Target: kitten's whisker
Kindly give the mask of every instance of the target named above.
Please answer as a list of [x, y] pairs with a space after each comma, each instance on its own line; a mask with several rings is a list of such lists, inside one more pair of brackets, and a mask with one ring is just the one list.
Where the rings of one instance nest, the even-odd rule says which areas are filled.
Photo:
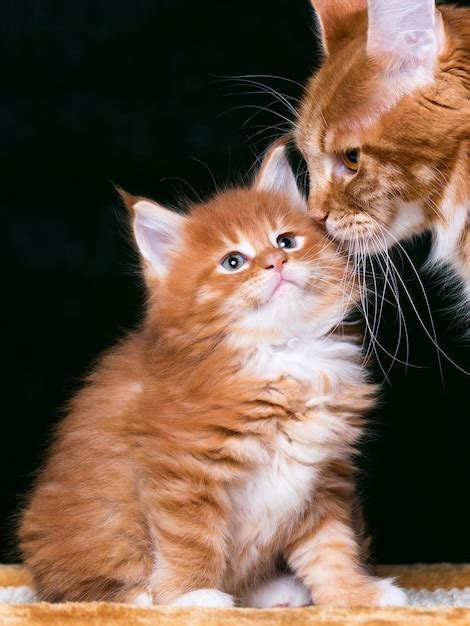
[[188, 155], [190, 159], [191, 159], [202, 165], [209, 173], [211, 177], [214, 187], [214, 191], [218, 192], [218, 186], [214, 175], [210, 167], [205, 162], [198, 158]]
[[160, 182], [175, 180], [182, 182], [186, 185], [187, 185], [197, 199], [198, 201], [202, 203], [202, 200], [199, 194], [198, 194], [190, 183], [184, 179], [180, 177], [174, 176], [171, 176], [160, 179]]

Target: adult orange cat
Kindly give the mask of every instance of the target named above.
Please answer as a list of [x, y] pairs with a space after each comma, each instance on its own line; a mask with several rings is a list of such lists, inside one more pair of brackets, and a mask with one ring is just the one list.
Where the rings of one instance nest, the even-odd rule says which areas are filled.
[[149, 300], [143, 325], [105, 355], [71, 403], [68, 416], [61, 424], [23, 515], [20, 532], [22, 551], [40, 597], [49, 600], [98, 600], [223, 607], [238, 604], [259, 607], [316, 604], [357, 605], [404, 604], [404, 593], [389, 580], [373, 578], [364, 566], [354, 485], [354, 448], [363, 430], [363, 415], [374, 403], [375, 387], [369, 383], [357, 343], [336, 329], [358, 297], [346, 261], [309, 218], [281, 146], [272, 148], [252, 188], [222, 192], [207, 203], [192, 206], [187, 216], [178, 215], [149, 200], [127, 197], [133, 216], [134, 233], [143, 261]]
[[396, 242], [427, 230], [433, 233], [432, 262], [449, 264], [463, 280], [466, 298], [470, 299], [470, 29], [470, 9], [451, 6], [435, 7], [433, 0], [347, 0], [312, 0], [320, 21], [325, 57], [321, 69], [309, 82], [301, 104], [295, 133], [296, 143], [307, 161], [311, 175], [310, 212], [336, 239], [346, 242], [352, 250], [366, 243], [368, 251], [385, 250]]

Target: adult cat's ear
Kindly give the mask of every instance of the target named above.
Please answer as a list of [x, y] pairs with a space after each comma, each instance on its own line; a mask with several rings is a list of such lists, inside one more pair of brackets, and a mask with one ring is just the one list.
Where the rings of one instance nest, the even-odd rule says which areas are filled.
[[353, 15], [366, 10], [367, 6], [367, 0], [311, 0], [313, 6], [319, 23], [324, 51], [328, 54], [340, 40], [350, 36], [353, 31], [353, 26], [351, 19]]
[[257, 190], [262, 190], [279, 193], [285, 196], [292, 204], [307, 211], [306, 202], [298, 188], [295, 177], [286, 155], [286, 145], [290, 139], [289, 135], [280, 139], [270, 146], [264, 157], [259, 171], [254, 182], [253, 188]]
[[437, 57], [444, 46], [444, 31], [441, 14], [435, 7], [435, 0], [368, 0], [368, 28], [367, 51], [368, 55], [375, 58], [384, 59], [391, 72], [402, 73], [423, 73], [432, 74]]
[[173, 253], [178, 249], [185, 217], [158, 204], [146, 198], [135, 197], [122, 190], [117, 189], [121, 196], [130, 211], [134, 235], [139, 250], [146, 263], [148, 269], [152, 275], [162, 279], [166, 275]]

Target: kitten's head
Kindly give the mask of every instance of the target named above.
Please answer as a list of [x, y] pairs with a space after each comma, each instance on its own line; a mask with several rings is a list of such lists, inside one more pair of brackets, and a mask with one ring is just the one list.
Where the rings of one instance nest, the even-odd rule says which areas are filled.
[[320, 22], [325, 56], [321, 69], [308, 83], [300, 109], [295, 136], [297, 145], [308, 163], [310, 174], [309, 212], [338, 240], [346, 241], [350, 248], [368, 246], [369, 251], [391, 245], [396, 241], [427, 229], [440, 217], [438, 207], [462, 144], [469, 133], [469, 63], [470, 35], [466, 10], [449, 7], [436, 10], [433, 0], [351, 0], [312, 0]]
[[[321, 230], [308, 215], [305, 202], [297, 188], [295, 179], [285, 156], [283, 147], [276, 146], [271, 149], [252, 187], [221, 192], [208, 202], [191, 206], [188, 215], [178, 214], [144, 198], [125, 198], [132, 209], [135, 238], [143, 259], [145, 276], [150, 295], [150, 319], [176, 336], [191, 338], [231, 333], [262, 335], [273, 339], [291, 336], [315, 328], [327, 331], [339, 321], [344, 309], [342, 294], [346, 269], [345, 260], [337, 254], [336, 246], [325, 238]], [[350, 282], [346, 291], [352, 291]]]

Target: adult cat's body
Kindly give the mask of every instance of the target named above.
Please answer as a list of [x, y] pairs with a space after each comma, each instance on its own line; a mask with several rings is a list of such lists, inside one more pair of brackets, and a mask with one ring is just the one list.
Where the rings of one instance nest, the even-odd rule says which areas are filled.
[[295, 135], [297, 144], [307, 160], [311, 175], [310, 209], [313, 216], [326, 225], [328, 232], [354, 249], [365, 245], [370, 252], [383, 250], [401, 240], [430, 229], [434, 238], [432, 261], [449, 264], [464, 281], [466, 298], [470, 298], [470, 9], [445, 6], [435, 9], [433, 0], [347, 0], [312, 0], [322, 25], [325, 60], [320, 70], [309, 83], [301, 106]]
[[[71, 404], [69, 415], [60, 427], [47, 462], [23, 516], [20, 534], [22, 551], [41, 598], [53, 600], [106, 600], [185, 605], [231, 606], [235, 600], [250, 606], [294, 605], [316, 603], [379, 605], [403, 603], [403, 593], [388, 580], [373, 579], [364, 567], [356, 521], [357, 506], [354, 493], [354, 446], [363, 431], [363, 413], [372, 405], [375, 388], [369, 384], [356, 343], [334, 332], [348, 305], [343, 293], [348, 278], [345, 261], [314, 227], [307, 216], [281, 148], [275, 148], [264, 167], [253, 190], [232, 190], [194, 208], [186, 219], [144, 199], [128, 199], [134, 213], [134, 232], [145, 262], [149, 299], [144, 326], [105, 356]], [[280, 578], [280, 562], [285, 562], [296, 577]]]

